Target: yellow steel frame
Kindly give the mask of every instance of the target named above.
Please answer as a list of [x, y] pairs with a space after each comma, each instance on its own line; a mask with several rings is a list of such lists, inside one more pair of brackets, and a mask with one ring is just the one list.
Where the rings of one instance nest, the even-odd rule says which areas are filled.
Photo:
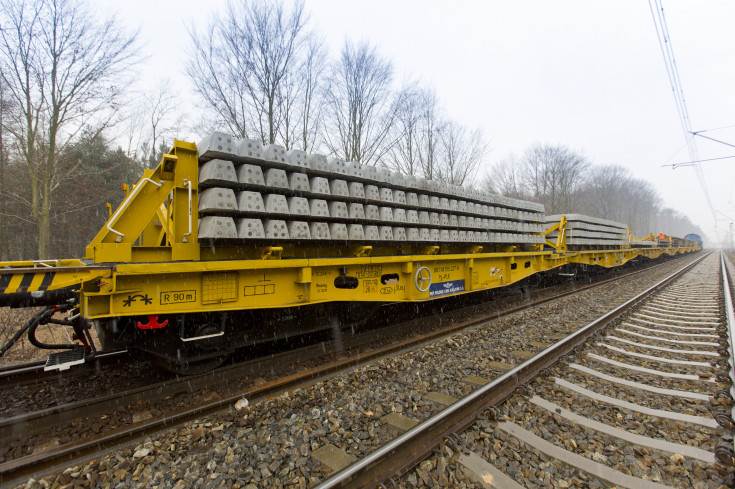
[[97, 280], [108, 280], [113, 276], [110, 267], [102, 266], [89, 266], [78, 260], [68, 260], [28, 261], [0, 262], [0, 294], [31, 293], [62, 289], [68, 287], [77, 287], [81, 284]]
[[[267, 260], [248, 260], [118, 265], [114, 270], [111, 279], [101, 286], [84, 288], [82, 308], [84, 316], [88, 318], [288, 307], [334, 301], [379, 302], [401, 302], [420, 301], [506, 286], [534, 274], [567, 264], [597, 265], [609, 268], [619, 266], [638, 256], [656, 258], [664, 254], [679, 254], [694, 250], [686, 248], [670, 249], [637, 249], [584, 251], [561, 254], [550, 252], [493, 253], [333, 258]], [[338, 288], [336, 283], [351, 280], [354, 288]]]
[[557, 252], [562, 253], [566, 252], [567, 247], [566, 242], [566, 222], [567, 224], [566, 217], [562, 215], [559, 223], [552, 226], [547, 229], [541, 235], [546, 236], [551, 233], [558, 230], [556, 242], [553, 242], [545, 238], [546, 245], [553, 247]]
[[91, 266], [76, 260], [45, 262], [0, 262], [0, 282], [9, 285], [4, 292], [48, 290], [74, 285], [80, 288], [80, 312], [88, 319], [127, 316], [288, 307], [334, 301], [379, 302], [420, 301], [506, 286], [536, 273], [574, 263], [612, 267], [619, 266], [638, 256], [654, 258], [694, 251], [699, 248], [674, 247], [670, 239], [665, 247], [637, 248], [621, 247], [609, 250], [567, 251], [565, 218], [541, 234], [559, 231], [555, 242], [545, 241], [555, 251], [544, 251], [541, 245], [522, 252], [513, 246], [484, 249], [480, 246], [422, 246], [378, 247], [357, 245], [330, 248], [289, 245], [200, 247], [197, 238], [198, 153], [195, 144], [177, 141], [155, 170], [148, 170], [85, 250]]
[[176, 140], [171, 151], [163, 156], [162, 161], [155, 170], [147, 171], [132, 191], [120, 205], [86, 249], [86, 257], [96, 263], [123, 262], [200, 260], [200, 247], [196, 239], [197, 234], [198, 182], [198, 152], [195, 144]]

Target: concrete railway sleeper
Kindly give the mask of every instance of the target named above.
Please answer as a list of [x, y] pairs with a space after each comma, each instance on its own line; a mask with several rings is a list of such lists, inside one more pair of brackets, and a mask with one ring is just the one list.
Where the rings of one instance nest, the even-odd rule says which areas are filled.
[[[471, 395], [458, 400], [442, 394], [435, 399], [449, 407], [421, 423], [404, 416], [404, 433], [388, 444], [348, 466], [319, 485], [319, 489], [342, 487], [412, 487], [418, 483], [442, 484], [431, 476], [445, 470], [448, 458], [479, 487], [516, 488], [530, 484], [559, 486], [621, 487], [661, 489], [669, 487], [731, 487], [735, 481], [732, 435], [732, 347], [721, 336], [728, 337], [733, 325], [721, 313], [722, 308], [732, 310], [724, 261], [715, 253], [677, 273], [492, 381], [475, 377], [462, 380], [477, 387]], [[661, 352], [642, 363], [638, 357], [628, 355], [629, 349], [654, 348], [686, 332], [685, 322], [697, 332], [702, 321], [661, 318], [650, 328], [654, 334], [634, 347], [626, 346], [615, 356], [599, 346], [604, 328], [612, 328], [624, 321], [635, 321], [636, 311], [660, 301], [661, 296], [676, 300], [680, 309], [692, 313], [691, 302], [706, 303], [708, 308], [696, 308], [721, 341], [702, 341], [694, 348]], [[700, 296], [696, 302], [688, 299], [691, 290]], [[676, 360], [676, 369], [661, 360]]]

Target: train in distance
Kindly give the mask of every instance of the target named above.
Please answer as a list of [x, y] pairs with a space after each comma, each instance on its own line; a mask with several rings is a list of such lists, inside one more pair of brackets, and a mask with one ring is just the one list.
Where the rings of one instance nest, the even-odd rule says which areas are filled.
[[704, 244], [703, 243], [702, 238], [697, 234], [696, 234], [690, 233], [692, 234], [687, 234], [684, 239], [697, 243], [700, 247]]

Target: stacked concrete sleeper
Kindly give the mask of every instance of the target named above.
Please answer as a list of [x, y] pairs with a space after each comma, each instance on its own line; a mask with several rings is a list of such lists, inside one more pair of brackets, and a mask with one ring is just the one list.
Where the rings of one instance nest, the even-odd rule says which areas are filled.
[[543, 237], [533, 234], [545, 231], [543, 205], [499, 196], [394, 173], [384, 169], [295, 150], [287, 151], [280, 145], [261, 146], [257, 141], [238, 139], [216, 131], [199, 143], [199, 239], [255, 241], [345, 241], [358, 243], [391, 242], [481, 244], [518, 244], [527, 245], [543, 243]]
[[[595, 247], [614, 246], [626, 246], [630, 245], [638, 247], [651, 246], [656, 244], [650, 241], [634, 240], [629, 241], [627, 224], [579, 214], [569, 214], [565, 216], [567, 220], [566, 231], [566, 241], [568, 246], [591, 246]], [[551, 226], [559, 222], [561, 215], [546, 216], [547, 226]], [[558, 233], [554, 232], [549, 235], [549, 239], [553, 241], [557, 238]]]

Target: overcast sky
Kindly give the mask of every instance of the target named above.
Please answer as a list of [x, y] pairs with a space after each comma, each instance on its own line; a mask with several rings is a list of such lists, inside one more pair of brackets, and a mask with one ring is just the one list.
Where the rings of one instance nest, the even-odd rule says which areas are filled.
[[[563, 144], [584, 153], [593, 163], [625, 165], [635, 176], [652, 182], [665, 202], [700, 225], [711, 238], [715, 239], [715, 221], [692, 168], [671, 169], [660, 165], [688, 161], [688, 154], [647, 0], [501, 1], [305, 0], [313, 28], [323, 35], [331, 54], [337, 55], [345, 39], [372, 41], [395, 65], [398, 80], [419, 80], [436, 91], [448, 116], [472, 127], [481, 127], [491, 148], [486, 167], [512, 153], [520, 154], [534, 142]], [[735, 3], [731, 0], [662, 0], [694, 131], [735, 125]], [[143, 86], [168, 78], [176, 87], [187, 107], [195, 100], [183, 70], [189, 41], [186, 25], [205, 26], [214, 12], [223, 10], [224, 0], [129, 0], [125, 2], [106, 0], [98, 3], [102, 15], [113, 13], [132, 29], [139, 29], [141, 42], [148, 57], [140, 79]], [[735, 218], [735, 158], [701, 164], [721, 233], [729, 226], [729, 217]], [[701, 159], [735, 155], [735, 148], [697, 138]], [[735, 145], [735, 126], [705, 134]], [[184, 133], [181, 137], [198, 141], [202, 135]]]

